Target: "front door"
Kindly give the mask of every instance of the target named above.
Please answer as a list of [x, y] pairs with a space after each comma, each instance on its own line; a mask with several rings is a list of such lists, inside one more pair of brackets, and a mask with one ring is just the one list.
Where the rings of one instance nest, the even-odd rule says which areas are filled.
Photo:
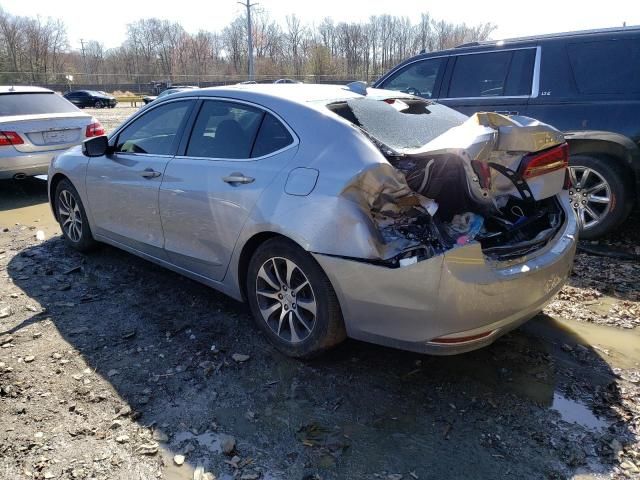
[[158, 258], [165, 258], [163, 244], [164, 240], [158, 206], [158, 194], [166, 166], [175, 153], [187, 118], [194, 101], [182, 100], [162, 104], [139, 116], [118, 133], [110, 142], [113, 146], [114, 152], [104, 156], [90, 159], [86, 176], [87, 196], [93, 220], [94, 233]]
[[160, 190], [160, 209], [165, 238], [165, 248], [171, 262], [180, 267], [213, 280], [222, 280], [230, 260], [237, 239], [247, 218], [263, 191], [295, 155], [297, 143], [291, 131], [275, 116], [257, 106], [244, 103], [219, 100], [204, 100], [183, 155], [175, 157], [168, 164]]

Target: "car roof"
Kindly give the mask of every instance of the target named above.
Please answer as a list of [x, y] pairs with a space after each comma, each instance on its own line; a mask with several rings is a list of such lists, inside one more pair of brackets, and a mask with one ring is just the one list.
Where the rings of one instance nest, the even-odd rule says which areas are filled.
[[388, 71], [373, 83], [378, 84], [386, 79], [393, 73], [407, 65], [416, 61], [436, 57], [462, 54], [475, 52], [477, 53], [499, 49], [520, 48], [535, 47], [546, 42], [555, 41], [573, 38], [605, 38], [610, 35], [615, 35], [640, 34], [640, 26], [627, 26], [621, 27], [563, 32], [533, 36], [490, 40], [478, 42], [473, 42], [462, 44], [456, 47], [443, 50], [436, 50], [429, 52], [422, 52], [407, 58]]
[[640, 33], [640, 26], [626, 26], [624, 27], [619, 27], [583, 30], [553, 33], [521, 37], [516, 37], [504, 39], [473, 42], [457, 46], [456, 49], [460, 48], [476, 46], [490, 46], [498, 44], [496, 43], [505, 44], [516, 43], [533, 41], [558, 39], [574, 37], [578, 37], [596, 35], [622, 33], [631, 33], [633, 32]]
[[502, 48], [535, 46], [542, 42], [566, 39], [570, 38], [591, 37], [601, 37], [613, 34], [625, 34], [640, 33], [640, 26], [629, 26], [625, 27], [621, 27], [562, 32], [532, 36], [471, 42], [459, 45], [453, 48], [442, 50], [436, 50], [429, 52], [423, 52], [408, 58], [392, 69], [394, 72], [396, 68], [423, 58], [426, 59], [435, 56], [442, 56], [459, 54], [468, 52], [483, 51], [496, 47]]
[[32, 86], [0, 86], [0, 94], [25, 93], [53, 93], [53, 91], [45, 88]]
[[[363, 96], [351, 90], [345, 85], [307, 84], [271, 84], [240, 84], [225, 86], [204, 88], [186, 91], [175, 94], [182, 97], [187, 96], [220, 96], [233, 98], [250, 97], [256, 100], [261, 98], [265, 100], [277, 100], [306, 105], [310, 103], [336, 101], [354, 98], [363, 98]], [[412, 97], [400, 92], [368, 88], [366, 95], [373, 98], [398, 97]]]

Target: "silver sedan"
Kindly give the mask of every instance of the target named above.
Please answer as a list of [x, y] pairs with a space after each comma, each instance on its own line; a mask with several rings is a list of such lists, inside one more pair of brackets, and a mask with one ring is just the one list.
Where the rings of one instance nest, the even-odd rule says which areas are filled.
[[562, 133], [530, 118], [484, 113], [469, 118], [439, 104], [403, 93], [365, 88], [362, 84], [341, 86], [295, 85], [243, 85], [182, 92], [157, 101], [133, 116], [110, 135], [97, 137], [57, 157], [49, 171], [50, 203], [69, 245], [86, 252], [100, 242], [114, 245], [248, 302], [257, 324], [280, 351], [295, 357], [312, 357], [348, 337], [420, 352], [439, 354], [459, 353], [484, 346], [537, 314], [562, 286], [570, 271], [575, 250], [577, 223], [568, 202], [567, 149]]
[[0, 86], [0, 179], [19, 179], [29, 176], [46, 174], [53, 157], [71, 146], [79, 144], [87, 138], [104, 135], [105, 131], [100, 123], [90, 115], [84, 113], [64, 98], [47, 89], [36, 87], [18, 87]]

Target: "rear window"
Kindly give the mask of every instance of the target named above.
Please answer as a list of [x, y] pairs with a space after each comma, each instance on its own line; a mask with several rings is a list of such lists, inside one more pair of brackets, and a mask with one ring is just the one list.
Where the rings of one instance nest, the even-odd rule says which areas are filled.
[[396, 150], [419, 148], [451, 128], [459, 125], [468, 120], [466, 116], [446, 106], [416, 99], [391, 99], [386, 101], [364, 98], [357, 98], [327, 105], [330, 110], [363, 129], [378, 141]]
[[31, 115], [57, 113], [67, 113], [78, 112], [77, 108], [67, 100], [60, 96], [54, 93], [13, 93], [9, 94], [0, 94], [0, 116]]
[[568, 53], [578, 91], [582, 94], [607, 94], [640, 93], [640, 39], [633, 40], [613, 40], [578, 43], [568, 45]]

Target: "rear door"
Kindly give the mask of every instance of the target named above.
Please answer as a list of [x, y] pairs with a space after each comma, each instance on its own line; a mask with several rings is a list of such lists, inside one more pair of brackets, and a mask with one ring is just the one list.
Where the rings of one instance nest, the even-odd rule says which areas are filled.
[[116, 152], [101, 157], [91, 158], [87, 169], [86, 184], [88, 201], [93, 218], [95, 233], [157, 258], [165, 258], [163, 247], [164, 240], [158, 207], [158, 194], [166, 166], [175, 153], [191, 110], [196, 100], [185, 99], [163, 103], [148, 110], [128, 124], [110, 141]]
[[263, 191], [292, 158], [297, 150], [297, 139], [283, 121], [261, 107], [247, 103], [217, 99], [205, 99], [202, 104], [190, 136], [181, 149], [183, 154], [174, 158], [167, 167], [160, 191], [160, 209], [165, 238], [165, 248], [170, 261], [180, 267], [213, 280], [221, 280], [224, 276], [240, 232], [247, 218]]
[[491, 111], [512, 115], [522, 115], [526, 113], [528, 101], [533, 96], [537, 96], [537, 80], [534, 81], [537, 50], [535, 46], [530, 48], [464, 53], [452, 57], [444, 77], [440, 97], [438, 101], [467, 115], [471, 115], [480, 111]]

